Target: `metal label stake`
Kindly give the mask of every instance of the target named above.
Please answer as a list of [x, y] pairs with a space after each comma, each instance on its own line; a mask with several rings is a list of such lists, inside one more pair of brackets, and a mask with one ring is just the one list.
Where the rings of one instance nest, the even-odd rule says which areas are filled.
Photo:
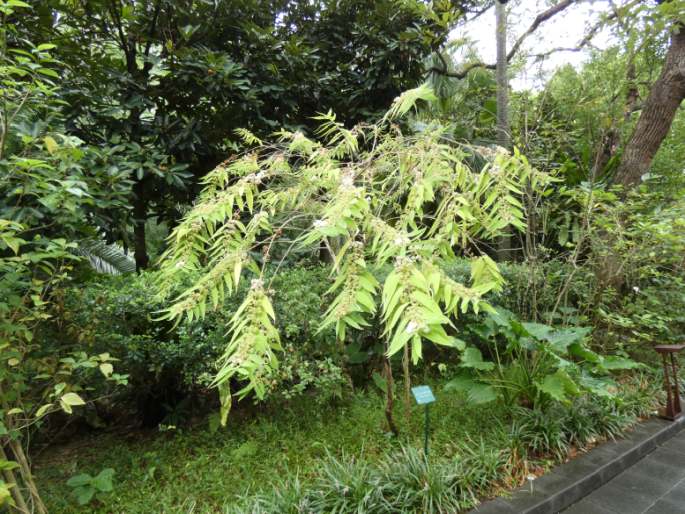
[[428, 456], [429, 434], [429, 408], [430, 404], [436, 401], [432, 391], [429, 386], [421, 385], [412, 388], [412, 393], [417, 404], [425, 406], [425, 420], [424, 443], [424, 454], [427, 459]]

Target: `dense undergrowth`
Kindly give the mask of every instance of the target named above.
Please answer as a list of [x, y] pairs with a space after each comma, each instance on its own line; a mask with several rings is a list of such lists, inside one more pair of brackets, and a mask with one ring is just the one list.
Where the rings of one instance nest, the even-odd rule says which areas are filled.
[[[428, 464], [422, 453], [423, 410], [414, 406], [407, 426], [401, 404], [397, 408], [403, 434], [397, 439], [385, 431], [381, 397], [375, 391], [360, 391], [337, 403], [321, 406], [304, 397], [295, 401], [262, 404], [256, 411], [236, 413], [225, 431], [201, 422], [181, 427], [162, 426], [162, 431], [136, 431], [86, 436], [75, 444], [41, 451], [35, 469], [50, 512], [204, 513], [311, 512], [455, 512], [477, 504], [478, 500], [529, 480], [550, 467], [607, 438], [619, 436], [642, 416], [650, 415], [657, 397], [653, 377], [639, 374], [621, 384], [620, 393], [614, 398], [581, 398], [568, 405], [554, 404], [543, 411], [493, 405], [486, 408], [472, 405], [463, 395], [443, 391], [443, 383], [429, 379], [439, 399], [431, 408], [431, 436]], [[115, 469], [114, 490], [88, 506], [80, 508], [64, 486], [69, 478], [82, 471], [95, 475], [104, 468]]]
[[[155, 427], [160, 422], [178, 424], [205, 400], [207, 388], [215, 371], [214, 363], [225, 347], [227, 321], [243, 300], [248, 287], [244, 284], [222, 309], [208, 314], [206, 320], [182, 324], [170, 331], [171, 325], [154, 320], [164, 304], [155, 293], [156, 272], [147, 273], [98, 279], [83, 286], [66, 289], [59, 301], [58, 323], [48, 327], [42, 337], [57, 347], [71, 345], [76, 341], [94, 353], [109, 352], [118, 359], [116, 366], [117, 371], [128, 375], [129, 386], [119, 390], [116, 403], [119, 414], [143, 418], [144, 424]], [[345, 381], [341, 371], [344, 365], [356, 383], [365, 384], [378, 366], [382, 350], [377, 326], [350, 334], [351, 342], [344, 352], [340, 352], [332, 329], [320, 330], [320, 314], [328, 300], [326, 292], [330, 284], [329, 272], [321, 266], [292, 266], [280, 272], [273, 282], [276, 323], [287, 351], [282, 356], [281, 368], [270, 394], [288, 399], [308, 391], [319, 401], [339, 396]], [[527, 319], [533, 318], [531, 296], [536, 294], [538, 306], [552, 306], [555, 294], [569, 273], [561, 263], [550, 263], [534, 278], [526, 265], [504, 263], [500, 266], [506, 282], [502, 292], [488, 295], [491, 301]], [[568, 296], [572, 302], [587, 294], [586, 277], [579, 273], [569, 288]], [[466, 282], [471, 271], [467, 260], [453, 264], [448, 273], [455, 281]], [[484, 318], [471, 313], [461, 315], [457, 322], [462, 337], [467, 337], [469, 327]], [[443, 359], [458, 360], [458, 354], [437, 348], [427, 350], [426, 358], [433, 362]], [[112, 402], [103, 401], [88, 408], [89, 419], [108, 412], [111, 418]], [[383, 268], [378, 274], [388, 273]]]
[[[343, 353], [337, 348], [333, 330], [318, 331], [317, 316], [325, 304], [328, 275], [324, 267], [293, 266], [276, 278], [275, 308], [286, 351], [266, 402], [239, 404], [225, 429], [218, 427], [215, 398], [208, 387], [214, 361], [224, 345], [226, 319], [243, 298], [244, 288], [220, 311], [209, 314], [203, 322], [185, 323], [173, 330], [153, 318], [162, 305], [155, 293], [155, 273], [100, 279], [84, 287], [65, 290], [60, 303], [62, 325], [51, 328], [54, 341], [76, 339], [96, 352], [109, 350], [117, 357], [116, 370], [129, 375], [129, 386], [86, 407], [70, 430], [87, 430], [77, 444], [40, 451], [36, 472], [51, 512], [78, 512], [76, 498], [64, 486], [71, 477], [85, 472], [94, 477], [103, 469], [114, 469], [113, 493], [100, 493], [82, 512], [455, 512], [529, 480], [552, 466], [607, 438], [616, 437], [655, 408], [661, 380], [646, 366], [618, 376], [591, 392], [576, 391], [563, 402], [546, 400], [533, 408], [519, 397], [514, 401], [479, 403], [446, 385], [463, 370], [464, 357], [437, 348], [427, 351], [422, 375], [413, 374], [413, 384], [430, 382], [439, 397], [431, 412], [431, 450], [427, 465], [422, 454], [423, 412], [414, 406], [407, 425], [401, 378], [396, 381], [395, 417], [401, 433], [397, 438], [388, 431], [381, 390], [388, 385], [377, 372], [380, 364], [375, 327], [360, 332]], [[461, 315], [457, 326], [462, 336], [486, 355], [489, 347], [504, 349], [511, 326], [519, 332], [514, 341], [531, 345], [531, 333], [541, 329], [540, 325], [518, 323], [515, 317], [544, 319], [570, 273], [563, 263], [551, 262], [532, 276], [528, 264], [502, 264], [505, 288], [488, 298], [514, 318], [498, 325], [488, 314]], [[584, 300], [591, 296], [591, 276], [581, 269], [566, 288], [567, 305], [554, 321], [572, 328], [559, 333], [564, 339], [589, 320]], [[606, 339], [621, 340], [607, 328], [595, 331], [587, 349], [600, 347]], [[448, 271], [455, 280], [467, 280], [468, 263], [457, 263]], [[514, 357], [507, 369], [529, 370], [530, 362]], [[55, 425], [44, 425], [41, 434], [54, 433], [60, 418]], [[533, 377], [523, 381], [522, 390], [534, 384]], [[661, 294], [671, 294], [668, 288], [653, 288]], [[396, 358], [392, 367], [399, 369], [402, 363]], [[148, 429], [129, 428], [132, 422]], [[110, 425], [102, 434], [92, 431]]]

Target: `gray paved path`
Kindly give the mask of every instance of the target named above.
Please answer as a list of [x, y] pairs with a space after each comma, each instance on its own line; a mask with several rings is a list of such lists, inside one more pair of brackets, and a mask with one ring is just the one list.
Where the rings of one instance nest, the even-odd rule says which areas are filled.
[[563, 514], [685, 514], [685, 429], [631, 467], [574, 505], [563, 511]]

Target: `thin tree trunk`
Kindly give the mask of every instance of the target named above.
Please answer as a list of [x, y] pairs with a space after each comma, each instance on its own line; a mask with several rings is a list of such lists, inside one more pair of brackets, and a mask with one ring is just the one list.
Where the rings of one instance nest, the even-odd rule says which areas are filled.
[[[498, 145], [508, 150], [510, 149], [511, 143], [509, 117], [509, 97], [507, 73], [508, 69], [507, 46], [507, 29], [506, 0], [496, 0], [495, 4], [496, 22], [496, 47], [497, 51], [496, 62], [496, 74], [497, 90], [496, 94], [497, 106], [497, 115], [496, 128]], [[498, 241], [498, 255], [500, 260], [506, 261], [512, 258], [512, 235], [508, 233], [500, 237]]]
[[404, 347], [403, 360], [404, 394], [404, 398], [405, 418], [407, 430], [410, 424], [411, 414], [411, 389], [410, 366], [409, 343], [406, 343]]
[[507, 149], [510, 147], [509, 102], [508, 81], [507, 73], [508, 71], [507, 56], [507, 24], [506, 1], [496, 0], [496, 40], [497, 56], [496, 73], [497, 91], [496, 95], [497, 105], [497, 144]]
[[[15, 504], [15, 509], [24, 514], [30, 514], [31, 511], [26, 503], [18, 482], [14, 473], [12, 470], [3, 470], [3, 476], [6, 483], [11, 486], [10, 491]], [[1, 444], [0, 447], [0, 459], [7, 461], [9, 460]]]
[[12, 439], [9, 442], [10, 448], [19, 465], [19, 469], [21, 473], [22, 480], [28, 489], [34, 506], [34, 511], [40, 514], [47, 514], [47, 510], [41, 498], [31, 472], [29, 463], [24, 452], [23, 448], [18, 440]]
[[395, 436], [399, 436], [399, 432], [393, 418], [394, 398], [394, 383], [391, 364], [388, 357], [384, 357], [384, 367], [386, 382], [386, 401], [385, 414], [389, 429]]
[[633, 187], [640, 182], [641, 178], [649, 169], [655, 155], [669, 132], [671, 125], [680, 105], [685, 98], [685, 27], [681, 24], [677, 24], [675, 28], [661, 73], [659, 77], [652, 87], [646, 100], [634, 131], [624, 150], [621, 161], [616, 173], [614, 181], [628, 189]]

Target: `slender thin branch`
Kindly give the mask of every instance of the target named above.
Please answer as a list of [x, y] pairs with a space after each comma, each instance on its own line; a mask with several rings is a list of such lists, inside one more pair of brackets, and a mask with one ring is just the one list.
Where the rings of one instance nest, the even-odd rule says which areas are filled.
[[611, 13], [590, 28], [590, 29], [575, 47], [559, 47], [553, 48], [545, 52], [536, 54], [529, 54], [528, 56], [537, 60], [541, 60], [555, 53], [562, 52], [578, 52], [589, 46], [596, 35], [608, 22], [617, 18], [617, 13]]
[[537, 15], [533, 22], [530, 26], [527, 31], [522, 34], [516, 41], [510, 50], [507, 55], [507, 61], [510, 61], [516, 54], [521, 46], [527, 38], [535, 32], [540, 25], [566, 9], [573, 4], [577, 3], [580, 0], [563, 0], [554, 6]]
[[[125, 34], [124, 34], [122, 22], [114, 2], [108, 3], [108, 8], [118, 34], [121, 48], [124, 53], [126, 57], [127, 65], [132, 61], [133, 55], [130, 48], [129, 49], [128, 41]], [[120, 2], [116, 2], [120, 7]]]
[[465, 17], [465, 22], [469, 22], [473, 21], [477, 19], [490, 9], [493, 7], [494, 3], [489, 3], [480, 9], [476, 11], [468, 11], [464, 14], [473, 14], [473, 16], [471, 17]]
[[147, 74], [152, 67], [152, 62], [148, 59], [151, 48], [153, 41], [162, 4], [162, 0], [158, 0], [155, 6], [154, 14], [151, 22], [148, 36], [148, 40], [145, 47], [144, 52], [144, 56], [146, 60], [144, 66], [144, 73]]
[[[563, 11], [572, 5], [579, 2], [579, 0], [564, 0], [537, 15], [529, 27], [514, 43], [512, 47], [507, 54], [506, 62], [510, 62], [518, 52], [520, 48], [527, 38], [533, 34], [541, 24]], [[456, 71], [449, 71], [447, 65], [442, 68], [434, 66], [427, 71], [430, 73], [434, 73], [453, 78], [462, 79], [466, 77], [469, 72], [477, 68], [490, 69], [496, 69], [496, 63], [487, 64], [479, 61], [468, 64], [460, 70]]]

